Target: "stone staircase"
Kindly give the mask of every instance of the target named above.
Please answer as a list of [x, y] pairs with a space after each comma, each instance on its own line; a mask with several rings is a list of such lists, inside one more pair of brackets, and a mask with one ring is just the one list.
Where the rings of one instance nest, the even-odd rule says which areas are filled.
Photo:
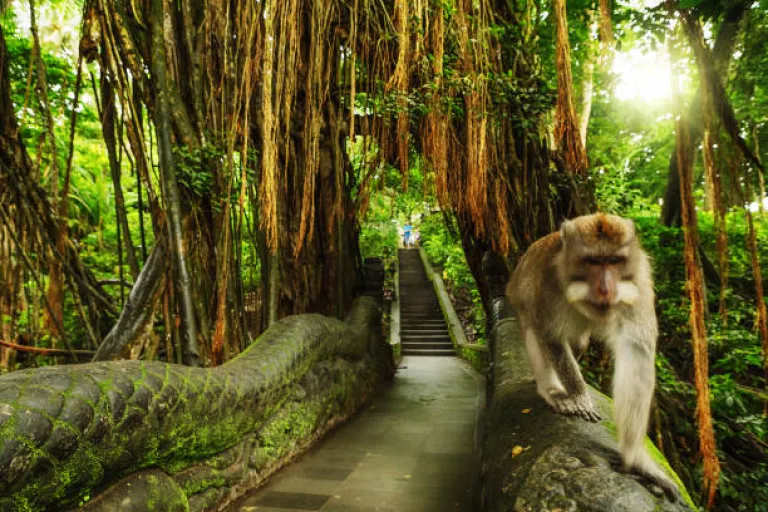
[[399, 280], [401, 327], [400, 332], [402, 355], [448, 356], [455, 355], [455, 351], [432, 284], [428, 279], [419, 255], [419, 251], [415, 249], [400, 249], [399, 254]]

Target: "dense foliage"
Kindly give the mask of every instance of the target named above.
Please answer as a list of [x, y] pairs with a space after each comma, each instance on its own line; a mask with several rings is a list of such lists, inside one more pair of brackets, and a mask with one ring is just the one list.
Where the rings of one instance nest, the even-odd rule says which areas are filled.
[[[707, 325], [712, 413], [722, 473], [717, 504], [723, 510], [768, 510], [768, 433], [765, 348], [761, 347], [755, 292], [747, 211], [754, 213], [757, 253], [763, 270], [768, 262], [768, 219], [759, 207], [765, 201], [762, 171], [744, 154], [745, 147], [765, 163], [768, 145], [768, 4], [764, 1], [614, 2], [580, 0], [566, 3], [576, 113], [588, 128], [583, 135], [590, 166], [586, 177], [568, 175], [553, 130], [559, 76], [555, 22], [548, 3], [428, 1], [408, 12], [408, 2], [365, 2], [354, 18], [351, 3], [336, 2], [333, 23], [301, 2], [275, 2], [303, 12], [301, 28], [325, 45], [332, 63], [293, 40], [299, 60], [274, 111], [296, 109], [264, 130], [261, 91], [243, 90], [231, 77], [261, 51], [221, 43], [247, 40], [228, 23], [206, 27], [207, 101], [202, 103], [189, 83], [181, 83], [183, 107], [200, 118], [192, 131], [199, 144], [187, 144], [175, 118], [173, 157], [186, 215], [186, 243], [195, 259], [202, 345], [211, 344], [216, 325], [231, 329], [240, 322], [257, 333], [267, 322], [263, 306], [276, 300], [270, 314], [315, 310], [340, 314], [347, 294], [341, 270], [367, 256], [384, 256], [390, 268], [406, 223], [420, 231], [422, 246], [445, 278], [471, 340], [485, 341], [484, 291], [472, 275], [484, 250], [506, 250], [512, 259], [562, 215], [577, 212], [568, 190], [574, 185], [594, 191], [593, 208], [632, 217], [654, 262], [660, 326], [657, 407], [653, 436], [692, 491], [701, 491], [701, 460], [696, 433], [696, 393], [681, 229], [661, 211], [679, 207], [676, 120], [681, 117], [700, 133], [692, 140], [694, 187], [701, 241], [700, 260], [707, 265]], [[136, 54], [87, 48], [94, 40], [75, 41], [85, 2], [38, 1], [37, 12], [48, 99], [43, 99], [27, 2], [12, 2], [0, 16], [9, 65], [9, 94], [31, 164], [31, 181], [53, 196], [67, 184], [69, 201], [61, 217], [80, 262], [91, 272], [110, 300], [99, 313], [83, 301], [83, 283], [65, 281], [63, 332], [56, 338], [46, 320], [54, 249], [22, 225], [0, 225], [1, 258], [15, 276], [12, 309], [0, 311], [3, 341], [38, 348], [55, 346], [93, 351], [114, 323], [137, 276], [126, 256], [135, 248], [140, 269], [158, 243], [168, 211], [152, 112], [158, 95], [149, 70], [149, 2], [134, 2], [148, 12], [118, 13], [141, 46]], [[131, 357], [179, 359], [177, 291], [170, 284], [155, 294], [146, 336], [131, 348]], [[702, 28], [724, 96], [702, 100], [702, 91], [711, 91], [679, 16], [690, 14]], [[4, 350], [3, 371], [62, 362], [65, 357]], [[117, 162], [111, 162], [103, 128], [105, 89], [116, 102]], [[263, 2], [232, 2], [237, 20], [266, 20]], [[704, 165], [702, 132], [708, 130], [722, 192], [717, 192]], [[608, 389], [611, 364], [598, 352], [590, 376], [594, 384]], [[144, 176], [128, 134], [132, 124], [139, 125], [148, 165]], [[148, 76], [119, 85], [120, 54]], [[201, 68], [184, 49], [170, 56], [177, 73]], [[719, 263], [719, 211], [724, 214], [728, 268]], [[78, 101], [74, 105], [79, 50], [101, 53], [83, 64]], [[294, 57], [277, 46], [268, 65], [284, 65]], [[73, 108], [78, 115], [73, 131], [71, 172], [66, 176]], [[268, 157], [284, 175], [270, 176], [262, 167]], [[189, 13], [177, 12], [177, 43], [183, 39], [180, 28]], [[253, 64], [250, 84], [268, 83]], [[230, 348], [235, 354], [249, 338], [241, 333]], [[165, 284], [174, 280], [171, 265], [157, 278]], [[24, 233], [17, 249], [6, 233]], [[280, 210], [261, 208], [279, 195]], [[295, 27], [276, 24], [269, 29], [290, 33]], [[736, 124], [730, 127], [721, 112], [731, 111]], [[122, 207], [129, 233], [119, 227]], [[336, 40], [315, 29], [322, 25]]]

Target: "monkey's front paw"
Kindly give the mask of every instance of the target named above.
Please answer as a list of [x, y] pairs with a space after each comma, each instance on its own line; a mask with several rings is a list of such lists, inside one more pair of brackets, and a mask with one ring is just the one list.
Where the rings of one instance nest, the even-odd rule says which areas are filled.
[[554, 396], [552, 400], [552, 405], [557, 413], [565, 415], [577, 416], [589, 422], [597, 422], [601, 419], [601, 415], [597, 411], [588, 395], [585, 393], [580, 395], [570, 396], [560, 395], [562, 396]]

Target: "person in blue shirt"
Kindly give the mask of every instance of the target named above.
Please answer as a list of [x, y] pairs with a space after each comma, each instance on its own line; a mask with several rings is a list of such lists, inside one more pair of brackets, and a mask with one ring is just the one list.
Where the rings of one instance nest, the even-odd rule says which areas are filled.
[[406, 248], [410, 246], [411, 242], [411, 235], [412, 227], [410, 224], [406, 224], [403, 228], [403, 233], [404, 245]]

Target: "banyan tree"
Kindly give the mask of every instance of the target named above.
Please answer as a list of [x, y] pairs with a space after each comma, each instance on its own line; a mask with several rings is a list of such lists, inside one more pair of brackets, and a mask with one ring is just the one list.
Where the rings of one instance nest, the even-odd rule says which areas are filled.
[[[539, 5], [488, 1], [474, 2], [339, 0], [318, 3], [307, 0], [215, 1], [198, 2], [86, 0], [83, 11], [76, 94], [90, 83], [96, 99], [115, 194], [117, 219], [134, 284], [121, 313], [89, 278], [64, 230], [57, 230], [56, 208], [26, 230], [49, 244], [48, 259], [81, 269], [59, 288], [75, 291], [99, 359], [116, 357], [129, 347], [191, 364], [223, 362], [246, 346], [249, 337], [244, 304], [244, 240], [256, 249], [261, 282], [258, 299], [260, 330], [287, 313], [318, 312], [341, 316], [359, 286], [361, 265], [356, 233], [378, 175], [385, 164], [401, 169], [403, 189], [408, 187], [409, 160], [419, 152], [428, 164], [427, 184], [438, 198], [447, 218], [455, 219], [472, 273], [479, 278], [481, 255], [490, 248], [513, 257], [566, 216], [585, 211], [591, 203], [583, 166], [586, 158], [577, 134], [572, 97], [548, 89], [542, 74], [540, 34], [547, 19]], [[137, 186], [140, 218], [149, 217], [155, 244], [147, 248], [144, 225], [140, 227], [141, 250], [127, 222], [120, 178], [124, 155]], [[10, 195], [61, 205], [67, 190], [40, 190], [30, 172], [1, 177], [19, 182]], [[567, 27], [558, 24], [558, 77], [570, 90]], [[348, 152], [352, 143], [363, 147], [361, 165], [352, 167]], [[163, 322], [167, 336], [161, 340], [149, 326]], [[551, 111], [562, 129], [549, 130]], [[61, 311], [51, 310], [52, 322], [61, 321]], [[486, 305], [487, 291], [479, 285]]]

